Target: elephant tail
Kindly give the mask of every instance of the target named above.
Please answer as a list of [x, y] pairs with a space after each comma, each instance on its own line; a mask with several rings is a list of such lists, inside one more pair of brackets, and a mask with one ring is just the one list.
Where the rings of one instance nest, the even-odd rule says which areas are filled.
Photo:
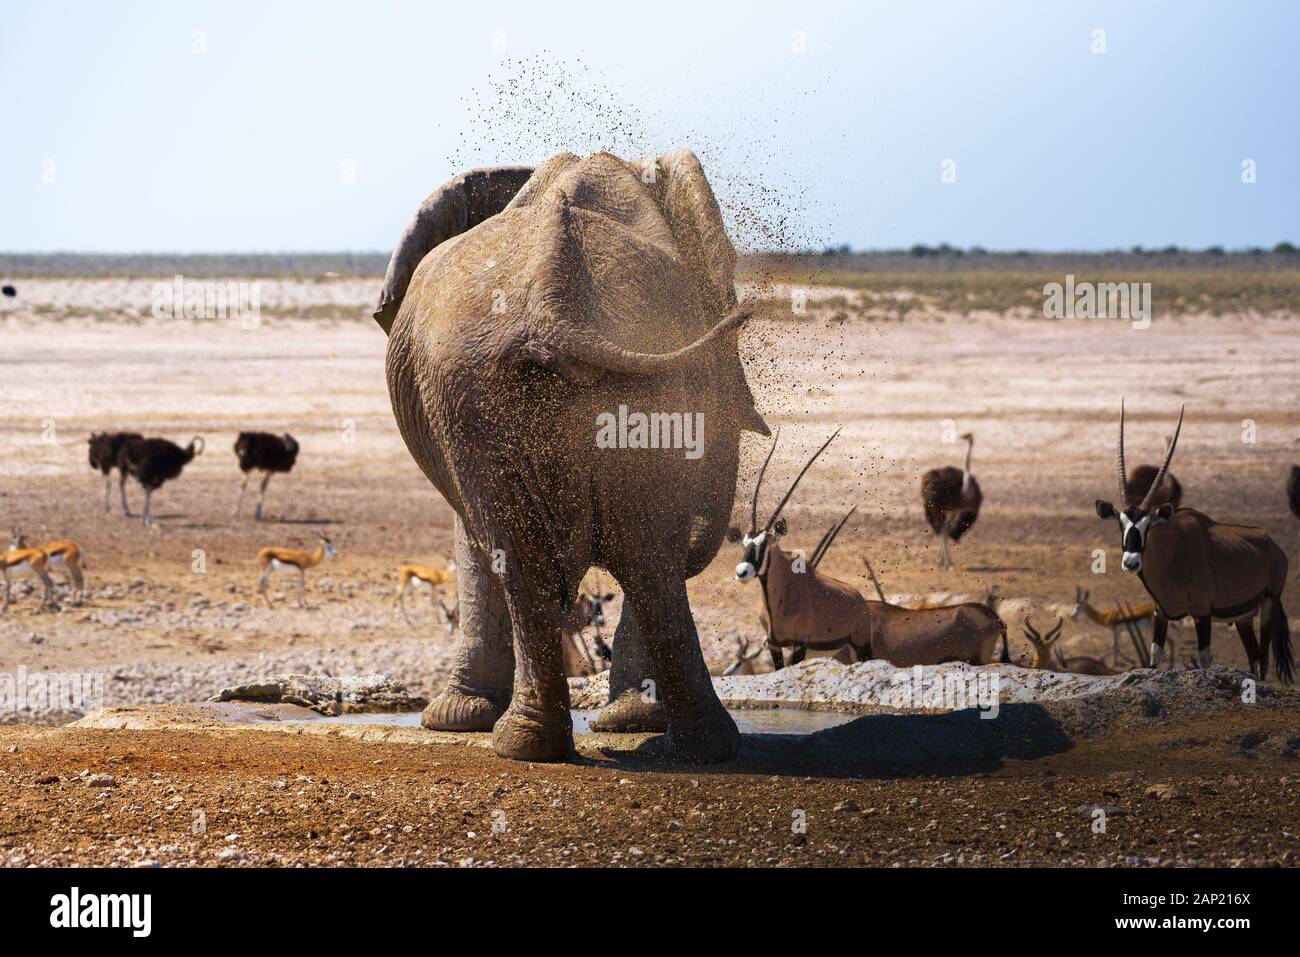
[[739, 329], [753, 314], [746, 310], [735, 310], [696, 341], [675, 351], [664, 353], [644, 353], [626, 349], [611, 342], [594, 332], [582, 333], [567, 326], [555, 326], [562, 332], [549, 342], [531, 340], [519, 345], [518, 356], [545, 368], [554, 369], [563, 373], [573, 371], [573, 363], [605, 371], [634, 375], [653, 375], [668, 371], [707, 351], [726, 335]]

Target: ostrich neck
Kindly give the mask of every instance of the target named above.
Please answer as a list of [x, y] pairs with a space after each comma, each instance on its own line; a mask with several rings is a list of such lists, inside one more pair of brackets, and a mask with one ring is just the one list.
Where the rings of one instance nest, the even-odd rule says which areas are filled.
[[973, 439], [969, 439], [964, 461], [963, 470], [962, 486], [964, 490], [969, 489], [971, 480], [971, 462], [973, 447]]

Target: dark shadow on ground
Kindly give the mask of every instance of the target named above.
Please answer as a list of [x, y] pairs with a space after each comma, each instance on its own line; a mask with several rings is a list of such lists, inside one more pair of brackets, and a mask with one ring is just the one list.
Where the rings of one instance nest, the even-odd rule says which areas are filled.
[[665, 734], [641, 740], [625, 752], [612, 741], [601, 741], [598, 751], [610, 762], [629, 771], [648, 770], [697, 774], [715, 772], [866, 778], [955, 777], [997, 771], [1008, 760], [1033, 760], [1061, 753], [1073, 747], [1074, 741], [1043, 706], [1036, 704], [1004, 704], [992, 719], [975, 709], [938, 714], [895, 714], [865, 715], [841, 725], [807, 735], [753, 734], [743, 736], [741, 753], [735, 760], [717, 765], [688, 765], [667, 760]]

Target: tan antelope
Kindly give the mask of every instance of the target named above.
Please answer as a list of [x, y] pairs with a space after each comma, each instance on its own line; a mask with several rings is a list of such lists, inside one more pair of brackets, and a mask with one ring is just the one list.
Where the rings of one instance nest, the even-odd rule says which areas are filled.
[[736, 638], [736, 648], [731, 661], [721, 672], [722, 676], [739, 675], [752, 675], [756, 674], [753, 662], [762, 653], [762, 646], [758, 645], [751, 651], [749, 641]]
[[327, 555], [332, 560], [338, 556], [328, 536], [320, 535], [320, 542], [316, 549], [311, 551], [272, 547], [261, 548], [256, 556], [261, 573], [257, 583], [257, 591], [267, 603], [268, 608], [273, 606], [266, 590], [269, 577], [275, 571], [292, 568], [298, 572], [298, 606], [304, 609], [305, 572], [321, 563]]
[[[595, 674], [608, 668], [612, 658], [612, 651], [603, 638], [600, 630], [606, 622], [603, 610], [604, 604], [613, 600], [615, 596], [611, 593], [601, 593], [598, 589], [593, 593], [582, 590], [561, 618], [562, 651], [566, 676], [573, 677]], [[583, 636], [587, 627], [595, 628], [594, 643], [596, 654], [592, 655]]]
[[[847, 648], [858, 661], [873, 657], [900, 666], [958, 661], [982, 664], [993, 662], [998, 642], [1005, 637], [1005, 625], [986, 606], [971, 603], [934, 609], [914, 610], [866, 599], [855, 587], [822, 573], [798, 553], [784, 551], [776, 542], [789, 531], [781, 513], [803, 476], [838, 434], [838, 429], [804, 466], [766, 523], [760, 528], [757, 517], [757, 504], [763, 478], [779, 438], [779, 431], [759, 473], [751, 503], [750, 532], [744, 535], [736, 526], [728, 530], [728, 541], [743, 544], [743, 558], [734, 571], [741, 583], [759, 579], [763, 603], [763, 621], [774, 668], [784, 667], [784, 648], [792, 649], [791, 664], [801, 662], [809, 650], [837, 653]], [[814, 557], [820, 561], [834, 536], [827, 534]]]
[[[65, 570], [72, 586], [72, 597], [74, 604], [81, 604], [84, 599], [85, 587], [83, 571], [84, 567], [82, 550], [76, 542], [69, 539], [51, 541], [38, 547], [47, 557], [47, 569], [61, 568]], [[9, 546], [10, 551], [28, 548], [25, 537], [14, 528]]]
[[[1097, 516], [1118, 522], [1121, 532], [1123, 570], [1137, 574], [1157, 605], [1150, 658], [1152, 666], [1160, 667], [1170, 621], [1192, 616], [1198, 639], [1197, 659], [1203, 668], [1211, 663], [1211, 628], [1214, 619], [1234, 622], [1255, 676], [1265, 677], [1271, 645], [1277, 678], [1291, 684], [1294, 665], [1289, 626], [1281, 599], [1289, 567], [1285, 553], [1262, 528], [1217, 523], [1199, 511], [1166, 503], [1152, 510], [1152, 491], [1136, 506], [1127, 499], [1124, 460], [1124, 407], [1121, 403], [1117, 464], [1123, 507], [1118, 511], [1110, 502], [1096, 500]], [[1156, 490], [1172, 459], [1184, 416], [1182, 411], [1152, 489]], [[1260, 636], [1257, 642], [1252, 620], [1257, 611], [1260, 617]]]
[[1078, 621], [1082, 616], [1096, 624], [1111, 630], [1115, 660], [1119, 661], [1121, 657], [1121, 634], [1134, 630], [1144, 639], [1153, 632], [1156, 609], [1154, 602], [1117, 605], [1106, 612], [1089, 602], [1090, 591], [1076, 585], [1075, 601], [1068, 616], [1071, 621]]
[[[0, 568], [3, 572], [5, 586], [4, 611], [11, 603], [11, 574], [15, 572], [21, 573], [29, 571], [41, 580], [44, 590], [40, 606], [42, 610], [50, 606], [53, 601], [53, 583], [48, 572], [48, 558], [45, 552], [38, 548], [23, 547], [15, 547], [11, 545], [10, 549], [0, 554]], [[15, 533], [16, 539], [21, 537]]]
[[448, 636], [453, 636], [459, 625], [459, 601], [448, 607], [439, 596], [437, 600], [439, 606], [444, 614]]
[[416, 627], [409, 614], [404, 603], [405, 594], [412, 587], [429, 592], [433, 610], [433, 621], [437, 620], [437, 611], [441, 604], [441, 587], [449, 581], [456, 571], [456, 564], [454, 560], [445, 569], [413, 564], [402, 564], [399, 568], [399, 589], [393, 604], [394, 609], [399, 608], [407, 622], [412, 628]]
[[1059, 672], [1101, 676], [1120, 674], [1124, 672], [1110, 668], [1102, 659], [1088, 656], [1063, 657], [1054, 643], [1059, 639], [1064, 620], [1058, 617], [1056, 625], [1044, 636], [1039, 633], [1027, 616], [1023, 623], [1023, 634], [1034, 650], [1029, 668]]

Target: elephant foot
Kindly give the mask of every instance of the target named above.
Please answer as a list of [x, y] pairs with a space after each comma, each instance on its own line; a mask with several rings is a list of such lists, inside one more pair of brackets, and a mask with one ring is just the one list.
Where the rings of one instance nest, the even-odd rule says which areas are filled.
[[650, 698], [634, 689], [628, 689], [601, 708], [590, 726], [592, 731], [607, 733], [661, 732], [668, 730], [667, 712], [662, 700]]
[[525, 713], [512, 707], [505, 712], [495, 724], [493, 736], [493, 748], [499, 756], [516, 760], [535, 762], [550, 762], [567, 760], [573, 751], [572, 723], [567, 712], [552, 720], [543, 720]]
[[428, 704], [421, 715], [421, 724], [425, 729], [457, 732], [490, 731], [506, 711], [506, 704], [486, 695], [461, 690], [448, 686]]
[[673, 759], [693, 763], [716, 763], [726, 761], [736, 756], [742, 740], [733, 718], [720, 704], [715, 702], [714, 706], [704, 711], [700, 717], [686, 720], [678, 719], [671, 722], [668, 733], [668, 753]]

